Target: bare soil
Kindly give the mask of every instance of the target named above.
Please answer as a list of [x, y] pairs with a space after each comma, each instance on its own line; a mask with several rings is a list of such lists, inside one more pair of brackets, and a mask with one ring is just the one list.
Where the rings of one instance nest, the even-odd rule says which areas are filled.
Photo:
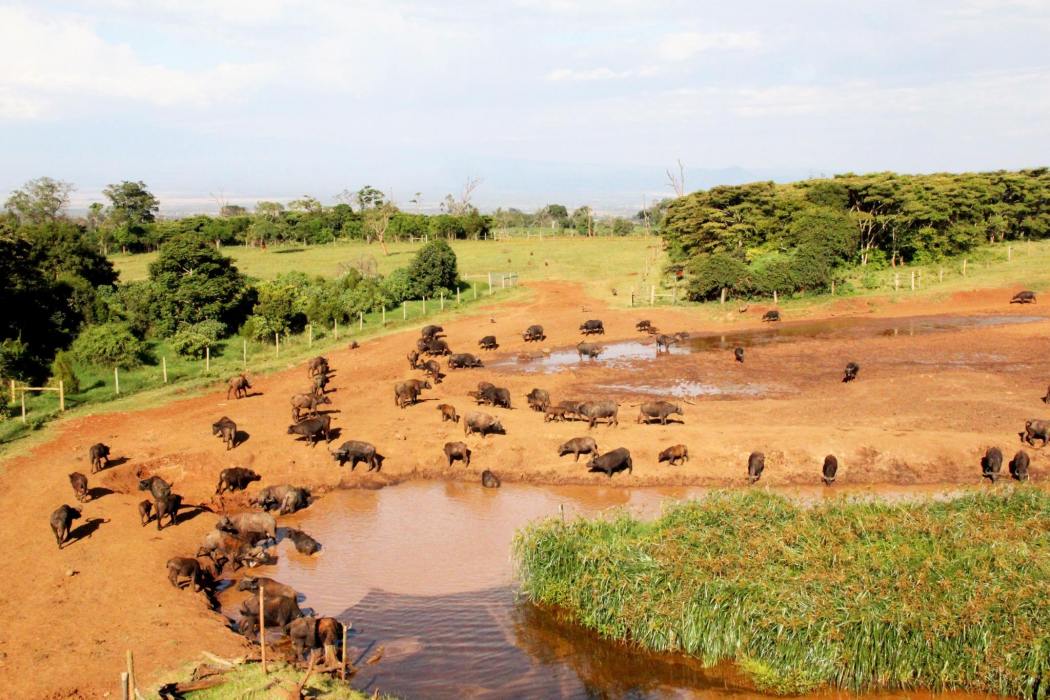
[[[226, 657], [243, 654], [247, 646], [198, 595], [169, 586], [164, 563], [172, 556], [191, 555], [217, 516], [193, 508], [176, 528], [139, 526], [137, 479], [152, 475], [164, 476], [187, 501], [217, 511], [247, 507], [244, 493], [220, 500], [212, 495], [221, 468], [247, 465], [263, 474], [262, 484], [294, 483], [321, 493], [332, 488], [375, 488], [413, 477], [479, 481], [482, 469], [493, 469], [503, 480], [558, 484], [743, 486], [747, 454], [764, 450], [768, 464], [760, 485], [813, 484], [826, 453], [838, 455], [842, 485], [980, 484], [979, 457], [989, 445], [999, 445], [1008, 459], [1020, 446], [1018, 435], [1026, 418], [1050, 415], [1042, 401], [1050, 373], [1046, 342], [1050, 319], [1033, 323], [914, 336], [808, 341], [749, 349], [743, 366], [734, 362], [730, 351], [663, 357], [631, 367], [580, 366], [554, 374], [525, 374], [485, 369], [453, 370], [416, 405], [399, 410], [393, 400], [393, 383], [422, 374], [410, 370], [405, 355], [415, 342], [414, 332], [392, 335], [328, 354], [335, 373], [329, 409], [338, 439], [312, 447], [285, 433], [292, 417], [289, 396], [309, 387], [305, 364], [254, 379], [255, 395], [227, 402], [224, 384], [208, 394], [133, 413], [109, 413], [52, 425], [53, 439], [2, 465], [0, 499], [9, 546], [0, 573], [0, 680], [0, 697], [94, 698], [117, 693], [126, 649], [134, 650], [141, 687], [206, 650]], [[634, 330], [635, 320], [648, 318], [663, 330], [718, 331], [684, 309], [613, 310], [583, 296], [578, 285], [535, 282], [532, 297], [445, 324], [451, 347], [491, 358], [575, 345], [583, 319], [602, 318], [608, 333], [596, 342], [645, 338]], [[624, 391], [600, 393], [621, 402], [619, 426], [589, 429], [581, 422], [548, 423], [526, 406], [524, 395], [535, 386], [547, 389], [555, 401], [596, 396], [596, 384], [669, 385], [685, 377], [712, 383], [755, 383], [776, 388], [766, 397], [686, 403], [684, 424], [637, 425], [631, 405], [653, 397]], [[898, 316], [971, 313], [1043, 315], [1040, 307], [1009, 307], [1010, 289], [970, 291], [944, 300], [900, 303], [846, 300], [825, 310], [826, 315]], [[87, 447], [101, 440], [122, 462], [88, 479], [92, 487], [112, 491], [84, 504], [74, 541], [58, 550], [48, 524], [49, 513], [63, 503], [76, 505], [66, 474], [89, 471]], [[608, 478], [557, 454], [558, 443], [590, 432], [604, 451], [623, 445], [633, 452], [635, 471]], [[385, 457], [381, 473], [338, 466], [327, 451], [348, 439], [371, 441]], [[507, 434], [464, 438], [462, 424], [442, 423], [437, 404], [448, 402], [462, 415], [476, 409], [499, 416]], [[467, 395], [483, 379], [512, 390], [514, 410], [475, 408]], [[231, 452], [211, 435], [210, 424], [226, 414], [248, 437]], [[441, 446], [452, 440], [465, 440], [475, 453], [470, 468], [446, 466]], [[678, 468], [656, 463], [657, 452], [677, 442], [688, 446], [692, 459]], [[1033, 481], [1046, 483], [1050, 458], [1031, 448]], [[519, 333], [531, 323], [544, 324], [548, 341], [524, 344]], [[760, 326], [761, 307], [750, 307], [743, 322], [735, 308], [733, 329]], [[842, 384], [842, 369], [849, 360], [862, 365], [857, 382]], [[478, 352], [476, 340], [492, 333], [502, 345], [493, 353]]]

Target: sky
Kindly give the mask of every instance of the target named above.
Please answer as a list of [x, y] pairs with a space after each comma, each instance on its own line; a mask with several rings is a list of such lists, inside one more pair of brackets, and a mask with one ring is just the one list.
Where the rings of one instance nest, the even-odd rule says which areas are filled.
[[593, 204], [599, 211], [635, 211], [645, 202], [672, 194], [665, 170], [683, 162], [687, 190], [759, 179], [789, 180], [845, 172], [991, 170], [1050, 165], [1050, 0], [718, 0], [463, 0], [111, 0], [0, 2], [0, 198], [30, 178], [46, 175], [75, 183], [74, 208], [95, 200], [106, 183], [142, 179], [161, 199], [163, 212], [215, 210], [217, 201], [246, 204], [311, 194], [327, 204], [341, 191], [369, 184], [387, 192], [402, 206], [417, 197], [428, 210], [478, 177], [473, 202], [482, 208]]

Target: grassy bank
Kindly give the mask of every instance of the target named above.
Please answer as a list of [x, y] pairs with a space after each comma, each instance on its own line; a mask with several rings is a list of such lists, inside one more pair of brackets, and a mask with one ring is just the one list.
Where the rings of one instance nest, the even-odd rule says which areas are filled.
[[[186, 700], [239, 700], [243, 698], [286, 700], [290, 697], [289, 693], [304, 676], [304, 671], [280, 662], [270, 662], [268, 674], [263, 674], [261, 665], [257, 663], [242, 664], [222, 675], [222, 684], [211, 688], [184, 693]], [[325, 674], [311, 674], [303, 690], [304, 696], [321, 700], [365, 700], [373, 697], [371, 693], [367, 694], [355, 690], [348, 684]], [[187, 671], [165, 680], [185, 680], [191, 674]], [[159, 697], [156, 693], [151, 696]]]
[[826, 684], [850, 689], [899, 688], [966, 689], [1042, 699], [1050, 696], [1050, 494], [1022, 486], [943, 502], [896, 505], [835, 500], [808, 509], [766, 492], [723, 493], [672, 508], [655, 522], [640, 522], [625, 515], [606, 520], [546, 521], [520, 532], [514, 547], [525, 597], [534, 603], [561, 608], [583, 625], [611, 638], [632, 642], [653, 650], [679, 651], [699, 657], [706, 665], [733, 659], [764, 690], [797, 694]]
[[[366, 314], [362, 323], [338, 329], [338, 339], [334, 329], [313, 328], [312, 337], [305, 333], [281, 338], [279, 356], [273, 342], [261, 343], [236, 337], [223, 341], [211, 350], [210, 361], [179, 356], [164, 342], [150, 343], [150, 364], [119, 372], [121, 394], [117, 395], [113, 369], [79, 365], [75, 369], [80, 385], [80, 392], [66, 394], [66, 416], [84, 415], [101, 410], [135, 410], [183, 396], [189, 392], [224, 385], [228, 378], [244, 371], [250, 376], [281, 370], [336, 347], [344, 347], [354, 340], [361, 341], [414, 326], [475, 312], [482, 305], [509, 301], [528, 293], [523, 287], [496, 290], [490, 295], [479, 292], [477, 301], [472, 294], [464, 294], [459, 305], [454, 299], [446, 301], [444, 311], [439, 308], [440, 301], [428, 300], [426, 315], [421, 302], [409, 302], [405, 309], [387, 311], [385, 326], [381, 312]], [[60, 416], [57, 394], [51, 393], [26, 393], [27, 420], [22, 424], [20, 403], [12, 402], [8, 387], [3, 385], [0, 399], [6, 407], [7, 418], [0, 417], [0, 455], [5, 455], [10, 444], [33, 433]], [[164, 366], [169, 380], [164, 383]]]

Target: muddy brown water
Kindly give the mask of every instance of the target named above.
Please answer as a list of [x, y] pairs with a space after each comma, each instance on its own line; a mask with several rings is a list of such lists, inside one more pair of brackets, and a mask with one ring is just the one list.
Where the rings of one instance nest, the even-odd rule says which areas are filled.
[[[869, 318], [845, 317], [806, 321], [773, 323], [761, 328], [715, 333], [692, 333], [688, 339], [671, 347], [667, 353], [657, 354], [654, 340], [650, 338], [640, 341], [622, 341], [605, 344], [591, 337], [588, 341], [603, 344], [603, 351], [597, 359], [581, 359], [575, 347], [554, 349], [548, 352], [534, 352], [529, 355], [503, 358], [490, 363], [492, 368], [530, 373], [552, 373], [593, 363], [616, 368], [638, 368], [662, 355], [687, 355], [692, 353], [731, 350], [736, 347], [746, 348], [810, 340], [833, 339], [857, 339], [900, 336], [910, 337], [992, 326], [1028, 323], [1045, 320], [1042, 316], [1020, 315], [998, 315], [966, 316], [935, 315], [897, 318]], [[684, 387], [677, 395], [696, 396], [719, 394], [752, 396], [765, 393], [765, 386], [745, 385], [737, 387]]]
[[[657, 515], [667, 502], [705, 495], [701, 488], [635, 488], [510, 484], [493, 491], [472, 483], [416, 481], [377, 490], [349, 490], [330, 493], [299, 514], [282, 519], [282, 524], [303, 528], [323, 544], [323, 552], [315, 557], [300, 556], [286, 539], [278, 544], [279, 563], [252, 571], [290, 585], [302, 594], [301, 605], [352, 624], [350, 658], [360, 670], [354, 679], [355, 687], [412, 698], [585, 698], [760, 697], [730, 665], [706, 669], [689, 657], [673, 654], [652, 654], [604, 639], [518, 598], [511, 552], [514, 533], [532, 521], [546, 517], [573, 518], [619, 508], [645, 518]], [[950, 497], [943, 488], [853, 490], [859, 496], [898, 499]], [[829, 496], [830, 489], [798, 488], [784, 491], [810, 503]], [[224, 611], [230, 615], [248, 594], [228, 589], [221, 597]], [[917, 698], [924, 693], [868, 694], [865, 698]], [[848, 693], [828, 692], [813, 697], [851, 697]], [[955, 694], [940, 697], [975, 698], [984, 696]]]

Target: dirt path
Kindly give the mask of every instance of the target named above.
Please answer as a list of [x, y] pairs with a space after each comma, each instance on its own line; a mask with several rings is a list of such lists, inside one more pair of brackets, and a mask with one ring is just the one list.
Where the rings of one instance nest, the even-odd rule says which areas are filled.
[[[163, 566], [170, 556], [191, 554], [216, 517], [205, 511], [162, 533], [138, 524], [136, 479], [155, 474], [165, 477], [190, 502], [220, 508], [212, 496], [218, 472], [226, 466], [250, 466], [264, 475], [263, 484], [292, 483], [315, 487], [373, 487], [407, 478], [428, 477], [477, 480], [482, 469], [493, 468], [503, 479], [555, 483], [593, 483], [607, 479], [555, 454], [559, 442], [588, 432], [583, 423], [547, 423], [525, 406], [524, 396], [534, 385], [548, 389], [555, 401], [596, 394], [595, 385], [637, 382], [658, 386], [686, 378], [715, 383], [751, 383], [773, 387], [769, 396], [740, 400], [705, 400], [686, 406], [684, 425], [636, 425], [631, 405], [646, 397], [628, 390], [602, 390], [622, 403], [619, 428], [598, 427], [592, 432], [603, 450], [627, 446], [635, 458], [635, 472], [614, 476], [612, 483], [632, 486], [654, 484], [743, 485], [746, 455], [756, 448], [767, 452], [767, 469], [761, 484], [815, 483], [824, 454], [834, 451], [843, 465], [839, 477], [844, 484], [977, 483], [979, 454], [998, 443], [1008, 458], [1019, 446], [1017, 434], [1025, 418], [1050, 414], [1039, 400], [1050, 376], [1050, 358], [1045, 351], [1050, 321], [917, 336], [811, 341], [750, 349], [742, 367], [722, 352], [660, 358], [637, 371], [588, 366], [543, 376], [487, 369], [454, 371], [419, 404], [401, 411], [393, 404], [392, 383], [413, 376], [405, 359], [415, 333], [393, 335], [328, 355], [336, 372], [331, 410], [340, 438], [372, 441], [386, 458], [380, 475], [337, 467], [323, 444], [311, 449], [285, 433], [290, 420], [289, 396], [308, 386], [304, 365], [255, 380], [259, 395], [227, 403], [224, 390], [145, 411], [91, 416], [53, 426], [54, 438], [4, 465], [0, 494], [6, 533], [15, 540], [0, 571], [0, 617], [6, 624], [0, 639], [0, 697], [98, 697], [115, 692], [126, 648], [135, 650], [140, 680], [147, 683], [205, 650], [234, 657], [245, 645], [197, 595], [171, 588]], [[537, 282], [533, 297], [446, 324], [449, 342], [456, 350], [476, 352], [476, 339], [494, 333], [502, 347], [485, 359], [541, 350], [523, 343], [519, 332], [531, 322], [545, 325], [550, 348], [574, 345], [582, 319], [601, 317], [609, 332], [600, 342], [639, 338], [633, 322], [646, 316], [662, 329], [700, 331], [705, 328], [686, 309], [612, 310], [582, 298], [577, 285]], [[441, 423], [437, 403], [453, 403], [461, 415], [474, 407], [466, 395], [482, 378], [511, 389], [515, 410], [483, 409], [502, 418], [507, 435], [465, 439], [475, 452], [471, 468], [445, 468], [441, 448], [447, 440], [463, 440], [462, 424]], [[58, 551], [46, 520], [61, 503], [74, 503], [66, 474], [89, 471], [87, 448], [101, 440], [127, 461], [89, 479], [92, 486], [113, 491], [82, 507], [90, 534]], [[1041, 309], [1009, 307], [1004, 289], [964, 293], [945, 301], [873, 305], [867, 300], [841, 302], [828, 315], [900, 316], [945, 313], [1033, 314]], [[230, 453], [210, 433], [210, 423], [228, 414], [249, 437]], [[688, 445], [693, 459], [680, 468], [656, 464], [656, 453], [674, 442]], [[863, 366], [857, 383], [841, 384], [841, 368], [852, 359]], [[1050, 458], [1031, 449], [1035, 479], [1045, 481]], [[761, 309], [752, 308], [733, 328], [758, 327]], [[244, 506], [243, 495], [225, 505]]]

